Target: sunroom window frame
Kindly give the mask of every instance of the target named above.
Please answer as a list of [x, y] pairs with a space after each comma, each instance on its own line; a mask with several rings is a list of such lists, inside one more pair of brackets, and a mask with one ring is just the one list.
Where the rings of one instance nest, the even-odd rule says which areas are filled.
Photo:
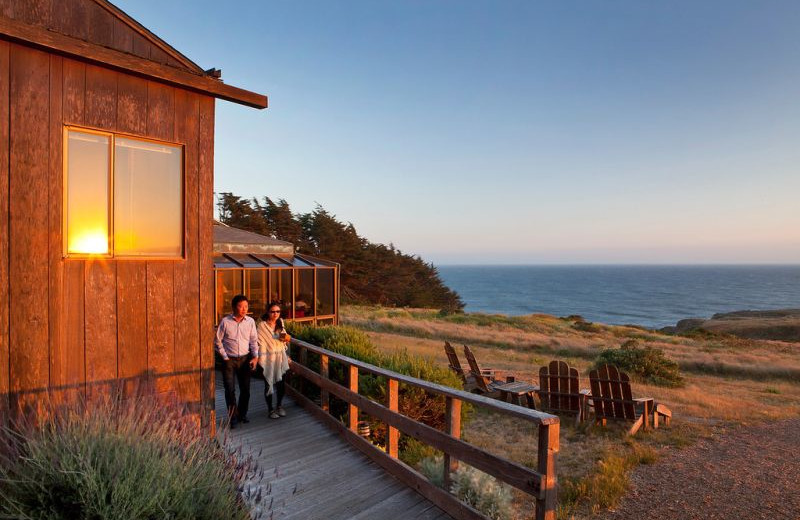
[[[96, 128], [73, 125], [64, 125], [63, 134], [63, 185], [62, 246], [64, 258], [78, 259], [101, 258], [128, 261], [155, 261], [153, 260], [176, 261], [185, 260], [187, 248], [186, 225], [187, 216], [186, 211], [187, 204], [186, 195], [186, 147], [185, 143], [171, 141], [122, 132], [115, 132]], [[180, 207], [181, 251], [179, 255], [116, 255], [115, 250], [115, 217], [114, 206], [116, 142], [117, 137], [161, 145], [176, 147], [180, 148], [180, 190], [181, 200]], [[109, 137], [108, 194], [108, 253], [79, 253], [69, 252], [69, 137], [70, 131]]]

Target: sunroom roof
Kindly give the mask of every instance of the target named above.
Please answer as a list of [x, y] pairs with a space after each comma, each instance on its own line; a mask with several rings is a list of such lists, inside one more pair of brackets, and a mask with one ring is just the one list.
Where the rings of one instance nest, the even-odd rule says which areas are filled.
[[334, 267], [339, 264], [307, 255], [247, 254], [225, 253], [215, 252], [213, 259], [215, 268], [220, 269], [230, 268], [235, 269], [281, 268], [326, 267]]
[[280, 240], [225, 225], [215, 221], [213, 226], [214, 232], [214, 267], [242, 269], [307, 267], [337, 267], [337, 263], [303, 254], [295, 254], [293, 243]]

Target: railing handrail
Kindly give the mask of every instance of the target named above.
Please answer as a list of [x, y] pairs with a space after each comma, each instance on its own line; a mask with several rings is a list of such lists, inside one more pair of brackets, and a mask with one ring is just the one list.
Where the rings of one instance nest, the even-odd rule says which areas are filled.
[[[559, 450], [559, 417], [433, 383], [376, 366], [294, 338], [290, 342], [299, 350], [298, 360], [290, 359], [290, 367], [300, 387], [287, 386], [287, 392], [302, 406], [342, 435], [346, 441], [455, 518], [466, 520], [486, 520], [486, 516], [449, 493], [452, 475], [457, 469], [460, 460], [534, 497], [536, 501], [535, 519], [540, 520], [555, 520], [557, 499], [556, 456]], [[538, 432], [536, 469], [528, 468], [461, 440], [461, 402], [465, 402], [519, 418], [536, 425]], [[443, 396], [445, 401], [445, 430], [441, 431], [399, 412], [400, 383], [416, 387], [428, 393]], [[437, 487], [426, 477], [399, 459], [399, 441], [401, 432], [443, 452], [443, 488]], [[378, 448], [359, 435], [359, 417], [363, 413], [387, 425], [386, 448]], [[359, 394], [359, 372], [385, 378], [386, 390], [385, 405]], [[330, 396], [335, 396], [347, 405], [347, 418], [344, 424], [330, 414]], [[331, 359], [345, 366], [346, 382], [341, 383], [329, 377]], [[320, 393], [319, 403], [314, 403], [304, 394], [307, 383], [318, 386]], [[308, 367], [308, 352], [319, 356], [319, 371], [315, 371]]]
[[386, 377], [421, 388], [432, 393], [454, 398], [528, 420], [536, 424], [547, 425], [559, 423], [559, 418], [554, 415], [501, 401], [434, 383], [379, 367], [323, 348], [292, 337], [291, 342], [318, 354], [323, 355], [379, 376]]

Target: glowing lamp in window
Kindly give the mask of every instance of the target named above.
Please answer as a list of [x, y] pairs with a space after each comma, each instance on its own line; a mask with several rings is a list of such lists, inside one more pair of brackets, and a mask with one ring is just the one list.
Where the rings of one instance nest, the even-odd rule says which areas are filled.
[[110, 217], [109, 206], [110, 184], [110, 136], [70, 130], [68, 134], [66, 189], [66, 230], [68, 254], [105, 255], [110, 254]]

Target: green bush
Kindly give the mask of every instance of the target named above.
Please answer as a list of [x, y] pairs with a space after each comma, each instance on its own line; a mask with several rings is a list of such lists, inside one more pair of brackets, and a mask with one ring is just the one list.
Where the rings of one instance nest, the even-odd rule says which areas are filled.
[[682, 386], [685, 382], [680, 374], [678, 364], [665, 356], [662, 350], [648, 346], [641, 348], [636, 340], [628, 340], [618, 349], [607, 349], [602, 351], [595, 362], [595, 369], [605, 364], [614, 365], [626, 372], [630, 373], [644, 381], [657, 385], [671, 387]]
[[[403, 349], [391, 354], [384, 354], [375, 347], [365, 333], [355, 328], [346, 326], [309, 327], [291, 323], [288, 330], [292, 336], [340, 354], [402, 374], [453, 388], [461, 388], [461, 381], [452, 371], [430, 359], [412, 355]], [[399, 384], [399, 413], [440, 430], [445, 427], [445, 398], [430, 394], [415, 386]], [[359, 393], [377, 402], [386, 403], [386, 383], [383, 377], [374, 376], [362, 372], [359, 376]], [[329, 378], [341, 384], [346, 384], [347, 378], [345, 367], [331, 360], [329, 367]], [[371, 421], [372, 438], [379, 444], [385, 444], [386, 426], [382, 421]], [[347, 409], [343, 402], [331, 401], [331, 414], [342, 417]], [[404, 451], [414, 451], [409, 444], [410, 438], [402, 435], [400, 444], [401, 458], [405, 457]], [[308, 360], [309, 369], [317, 371], [319, 367], [318, 357], [311, 354]], [[311, 384], [313, 388], [309, 393], [309, 397], [316, 397], [318, 389]], [[463, 421], [466, 417], [469, 406], [462, 406]]]
[[[495, 478], [472, 467], [461, 463], [456, 471], [451, 474], [452, 483], [449, 491], [461, 500], [479, 511], [489, 518], [495, 520], [508, 520], [512, 518], [512, 494], [509, 486], [498, 482]], [[440, 455], [423, 459], [419, 464], [420, 471], [435, 485], [443, 488], [443, 459]]]
[[181, 412], [177, 406], [155, 406], [150, 402], [107, 400], [88, 407], [48, 411], [47, 418], [37, 417], [38, 423], [23, 420], [0, 430], [0, 518], [97, 519], [141, 518], [204, 519], [229, 518], [250, 519], [246, 500], [240, 492], [245, 481], [255, 476], [250, 460], [221, 446]]
[[577, 321], [572, 325], [573, 329], [584, 332], [594, 333], [598, 333], [603, 330], [601, 326], [594, 323], [581, 320], [583, 321]]

